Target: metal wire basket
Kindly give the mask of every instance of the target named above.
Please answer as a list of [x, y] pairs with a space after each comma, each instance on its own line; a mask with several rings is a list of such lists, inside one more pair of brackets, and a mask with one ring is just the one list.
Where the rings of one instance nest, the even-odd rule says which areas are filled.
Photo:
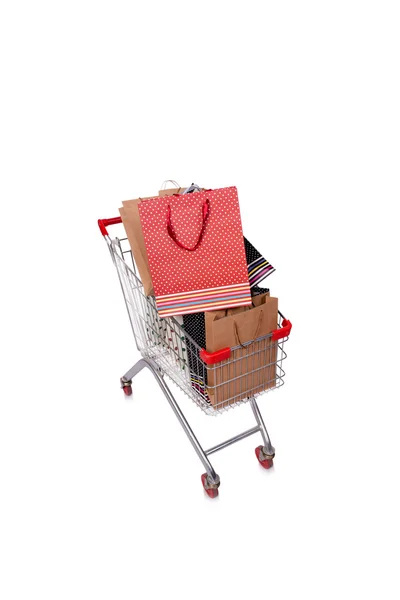
[[[254, 397], [283, 385], [285, 373], [282, 367], [282, 362], [287, 356], [284, 350], [284, 344], [288, 336], [282, 325], [284, 318], [280, 312], [278, 328], [285, 334], [280, 340], [273, 339], [273, 334], [256, 339], [250, 349], [245, 354], [240, 346], [232, 347], [227, 357], [215, 363], [215, 357], [209, 355], [190, 337], [176, 317], [159, 318], [154, 297], [145, 295], [142, 284], [136, 272], [136, 268], [127, 238], [115, 238], [109, 242], [109, 248], [118, 273], [137, 348], [144, 358], [152, 359], [164, 373], [208, 415], [215, 415], [248, 401], [250, 397]], [[223, 398], [212, 405], [210, 401], [211, 396]], [[237, 376], [239, 370], [242, 374]]]

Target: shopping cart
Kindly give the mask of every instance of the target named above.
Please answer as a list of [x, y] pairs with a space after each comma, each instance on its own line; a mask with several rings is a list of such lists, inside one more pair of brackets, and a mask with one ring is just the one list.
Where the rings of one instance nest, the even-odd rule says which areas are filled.
[[[285, 373], [281, 362], [287, 357], [283, 347], [291, 332], [291, 323], [279, 313], [278, 329], [266, 336], [257, 338], [252, 342], [212, 353], [208, 353], [196, 343], [183, 327], [178, 318], [159, 318], [154, 297], [145, 295], [125, 233], [124, 237], [111, 239], [106, 227], [123, 223], [120, 218], [98, 220], [99, 228], [106, 241], [119, 278], [136, 344], [142, 358], [119, 380], [126, 396], [132, 395], [132, 379], [145, 367], [151, 371], [183, 428], [206, 471], [201, 477], [204, 489], [210, 497], [217, 497], [220, 480], [209, 459], [210, 455], [230, 445], [259, 432], [264, 443], [254, 450], [261, 466], [268, 469], [272, 466], [275, 453], [256, 400], [259, 395], [283, 385]], [[249, 401], [256, 421], [255, 426], [207, 450], [202, 448], [164, 379], [166, 374], [194, 403], [208, 415], [216, 415]]]

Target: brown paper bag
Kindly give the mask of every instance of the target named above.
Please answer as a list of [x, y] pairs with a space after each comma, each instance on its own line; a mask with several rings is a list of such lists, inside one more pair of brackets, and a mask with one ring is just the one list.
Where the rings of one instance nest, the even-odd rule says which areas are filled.
[[[154, 290], [148, 261], [148, 257], [139, 215], [138, 204], [143, 201], [149, 201], [156, 197], [152, 196], [133, 200], [123, 201], [123, 208], [120, 209], [120, 213], [123, 223], [143, 286], [145, 295], [154, 295]], [[183, 191], [187, 188], [178, 188], [178, 189], [159, 190], [159, 196], [171, 195], [175, 193], [179, 193], [179, 190]]]
[[130, 245], [133, 255], [143, 286], [145, 295], [154, 295], [154, 291], [148, 262], [148, 258], [143, 235], [139, 214], [138, 205], [142, 199], [123, 201], [123, 208], [119, 209], [122, 220]]
[[227, 363], [219, 363], [208, 366], [208, 384], [207, 391], [213, 406], [219, 408], [246, 398], [276, 385], [276, 370], [277, 342], [265, 337], [277, 328], [278, 314], [278, 299], [270, 297], [268, 293], [253, 297], [254, 308], [228, 316], [220, 315], [226, 311], [205, 312], [206, 348], [209, 353], [229, 347], [234, 349]]

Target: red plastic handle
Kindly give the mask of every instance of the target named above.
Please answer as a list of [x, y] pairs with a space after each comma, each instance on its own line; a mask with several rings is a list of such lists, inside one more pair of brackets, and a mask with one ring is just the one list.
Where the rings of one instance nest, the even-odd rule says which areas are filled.
[[98, 225], [103, 236], [109, 235], [106, 228], [108, 227], [106, 226], [123, 223], [121, 217], [114, 217], [116, 218], [106, 219], [99, 219], [98, 221]]
[[203, 349], [200, 352], [200, 358], [207, 364], [215, 364], [229, 358], [231, 354], [231, 348], [227, 348], [210, 353]]
[[290, 333], [292, 328], [292, 325], [290, 321], [286, 319], [283, 319], [282, 323], [282, 327], [273, 331], [272, 334], [272, 339], [275, 341], [289, 336]]

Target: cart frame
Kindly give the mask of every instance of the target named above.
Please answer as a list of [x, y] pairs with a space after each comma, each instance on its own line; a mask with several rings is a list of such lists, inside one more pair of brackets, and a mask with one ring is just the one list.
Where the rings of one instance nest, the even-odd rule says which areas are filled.
[[[99, 228], [106, 242], [118, 274], [137, 348], [142, 355], [141, 359], [121, 377], [120, 382], [125, 395], [129, 396], [132, 392], [132, 381], [145, 367], [150, 370], [175, 414], [206, 471], [201, 477], [205, 492], [211, 497], [217, 497], [220, 480], [210, 461], [209, 456], [256, 433], [260, 433], [263, 443], [254, 450], [261, 466], [267, 469], [272, 468], [275, 452], [256, 400], [256, 396], [281, 386], [285, 373], [282, 368], [282, 362], [287, 356], [283, 347], [290, 334], [291, 324], [279, 312], [279, 328], [271, 334], [255, 340], [255, 349], [245, 354], [248, 366], [248, 354], [254, 360], [263, 353], [266, 360], [262, 368], [247, 369], [245, 395], [237, 382], [237, 376], [214, 386], [214, 390], [234, 389], [234, 393], [215, 406], [211, 405], [207, 393], [207, 378], [212, 373], [216, 375], [239, 360], [243, 360], [239, 346], [210, 355], [198, 346], [175, 318], [159, 318], [153, 298], [145, 296], [126, 237], [111, 239], [106, 227], [122, 223], [121, 217], [98, 220]], [[202, 447], [165, 380], [165, 374], [206, 413], [215, 415], [249, 401], [257, 425], [206, 450]], [[196, 377], [202, 381], [203, 386], [201, 391], [193, 383], [188, 362], [196, 367]], [[268, 381], [260, 376], [268, 368], [274, 368], [274, 380]]]

